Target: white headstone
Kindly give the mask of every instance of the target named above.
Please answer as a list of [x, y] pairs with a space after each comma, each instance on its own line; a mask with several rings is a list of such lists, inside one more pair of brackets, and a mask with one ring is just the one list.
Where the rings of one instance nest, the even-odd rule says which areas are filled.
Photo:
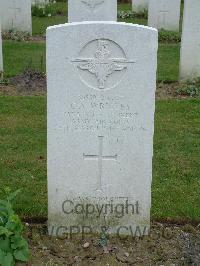
[[47, 28], [47, 69], [48, 91], [48, 192], [49, 202], [48, 221], [50, 234], [63, 234], [63, 228], [66, 233], [74, 226], [81, 230], [83, 226], [88, 226], [92, 232], [101, 231], [100, 226], [109, 226], [109, 232], [129, 234], [140, 228], [142, 234], [148, 234], [150, 221], [152, 166], [154, 119], [154, 103], [156, 83], [157, 49], [157, 30], [143, 26], [123, 23], [109, 22], [82, 22], [55, 26]]
[[91, 21], [117, 21], [117, 0], [68, 0], [68, 22], [72, 22]]
[[32, 27], [31, 6], [31, 1], [29, 0], [23, 1], [25, 0], [0, 0], [0, 14], [2, 26], [2, 31], [7, 31], [11, 30], [22, 31], [31, 33], [32, 31]]
[[148, 21], [148, 25], [155, 28], [173, 31], [179, 31], [180, 11], [181, 0], [149, 0]]
[[133, 11], [135, 11], [137, 13], [142, 12], [146, 10], [148, 10], [148, 6], [149, 0], [132, 0], [132, 7]]
[[2, 42], [1, 27], [1, 22], [0, 25], [0, 80], [2, 75], [3, 69], [3, 59], [2, 46]]
[[181, 46], [180, 69], [180, 79], [183, 80], [191, 80], [200, 77], [200, 1], [198, 0], [185, 0], [184, 13], [183, 20], [182, 39]]

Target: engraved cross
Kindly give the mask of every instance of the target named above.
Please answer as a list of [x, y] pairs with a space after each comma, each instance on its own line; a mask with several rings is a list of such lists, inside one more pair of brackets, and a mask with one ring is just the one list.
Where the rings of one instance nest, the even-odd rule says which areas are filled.
[[103, 161], [105, 160], [109, 160], [116, 161], [118, 156], [116, 155], [118, 154], [111, 156], [113, 155], [107, 156], [103, 155], [103, 141], [104, 137], [103, 136], [99, 136], [98, 138], [99, 144], [98, 155], [86, 155], [84, 152], [83, 156], [84, 160], [97, 160], [98, 162], [98, 178], [97, 187], [97, 191], [102, 191], [102, 177]]

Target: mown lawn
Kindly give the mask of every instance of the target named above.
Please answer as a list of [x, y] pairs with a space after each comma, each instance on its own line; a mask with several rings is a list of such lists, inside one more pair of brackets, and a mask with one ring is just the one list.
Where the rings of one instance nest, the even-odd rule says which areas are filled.
[[[59, 15], [55, 15], [57, 16], [47, 17], [37, 17], [33, 16], [32, 19], [33, 35], [40, 35], [44, 36], [46, 34], [46, 30], [48, 26], [50, 26], [67, 23], [68, 19], [67, 20], [67, 16]], [[118, 19], [119, 22], [124, 22], [138, 24], [143, 25], [147, 25], [147, 19], [143, 18], [134, 18], [132, 19]]]
[[[39, 17], [33, 16], [32, 19], [33, 31], [33, 35], [45, 35], [46, 29], [49, 26], [60, 24], [67, 23], [68, 19], [67, 16], [68, 12], [67, 9], [67, 5], [66, 1], [63, 3], [57, 3], [55, 4], [53, 9], [57, 10], [56, 13], [61, 13], [50, 17]], [[130, 11], [131, 9], [131, 4], [119, 4], [118, 7], [118, 11]], [[137, 19], [126, 20], [126, 22], [129, 22], [134, 23], [147, 25], [147, 20], [142, 18], [140, 19], [139, 19], [135, 18]], [[122, 21], [120, 18], [119, 21]]]
[[156, 105], [155, 126], [154, 149], [153, 188], [152, 186], [153, 198], [153, 217], [176, 217], [176, 216], [196, 219], [200, 219], [200, 210], [199, 206], [200, 198], [200, 159], [200, 100], [170, 100], [166, 101], [158, 101]]
[[29, 69], [34, 69], [39, 71], [40, 72], [44, 72], [45, 70], [46, 59], [45, 50], [45, 43], [32, 43], [34, 42], [29, 43], [25, 42], [9, 41], [3, 41], [3, 46], [4, 68], [4, 77], [6, 78], [14, 76], [19, 74], [23, 72], [24, 70]]
[[0, 119], [0, 189], [8, 186], [14, 190], [18, 188], [22, 188], [23, 192], [16, 204], [18, 213], [25, 215], [44, 215], [46, 212], [46, 199], [47, 195], [46, 190], [46, 99], [41, 97], [0, 97], [0, 107], [1, 105]]
[[[42, 17], [34, 16], [32, 17], [33, 31], [33, 35], [45, 35], [46, 29], [48, 26], [60, 24], [67, 23], [68, 20], [67, 15], [68, 14], [66, 1], [62, 2], [64, 3], [57, 3], [52, 6], [53, 12], [51, 13], [55, 15], [48, 17]], [[124, 19], [118, 18], [118, 21], [122, 22], [132, 23], [136, 24], [147, 25], [147, 18], [143, 17], [142, 18], [141, 13], [139, 17], [129, 18]], [[123, 11], [131, 11], [132, 9], [132, 5], [130, 4], [118, 4], [118, 12]], [[182, 19], [183, 8], [183, 4], [182, 2], [181, 11], [181, 16], [180, 27], [181, 29]], [[147, 17], [147, 13], [146, 16]]]
[[[45, 43], [36, 43], [32, 42], [32, 43], [9, 41], [4, 41], [3, 45], [4, 65], [5, 77], [10, 77], [22, 73], [26, 69], [30, 68], [35, 69], [41, 72], [45, 72]], [[160, 44], [158, 54], [158, 80], [161, 81], [165, 80], [170, 81], [174, 81], [178, 80], [179, 63], [180, 45], [178, 44]]]
[[[190, 218], [196, 221], [200, 216], [200, 211], [199, 207], [200, 197], [199, 191], [200, 185], [199, 173], [200, 165], [200, 100], [169, 100], [167, 101], [157, 101], [156, 106], [155, 127], [154, 150], [153, 182], [152, 191], [153, 200], [152, 217], [157, 218], [169, 217], [176, 218]], [[6, 97], [0, 96], [0, 103], [1, 108], [0, 117], [0, 188], [8, 186], [14, 190], [20, 188], [24, 189], [16, 203], [16, 210], [22, 216], [47, 216], [47, 188], [46, 184], [47, 180], [46, 165], [46, 97]]]
[[48, 17], [32, 17], [32, 27], [33, 35], [42, 35], [42, 36], [46, 34], [46, 30], [48, 26], [51, 26], [61, 24], [67, 23], [67, 16], [60, 16], [56, 15], [58, 16]]

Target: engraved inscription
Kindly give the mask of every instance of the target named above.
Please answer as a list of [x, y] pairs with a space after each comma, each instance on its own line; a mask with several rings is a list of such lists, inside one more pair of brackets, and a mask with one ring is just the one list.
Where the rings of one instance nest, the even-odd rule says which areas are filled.
[[[135, 63], [135, 60], [128, 60], [122, 50], [118, 45], [113, 42], [109, 40], [99, 39], [101, 40], [94, 40], [95, 44], [90, 44], [91, 49], [89, 50], [93, 51], [92, 57], [85, 57], [83, 51], [83, 58], [82, 56], [72, 60], [72, 62], [77, 64], [78, 69], [79, 69], [83, 72], [88, 72], [96, 78], [96, 85], [89, 85], [94, 81], [89, 77], [91, 76], [87, 77], [87, 82], [85, 76], [83, 78], [86, 84], [90, 87], [96, 88], [100, 90], [107, 89], [109, 88], [110, 83], [114, 83], [114, 86], [110, 86], [113, 87], [118, 84], [118, 79], [112, 79], [112, 75], [116, 72], [121, 72], [127, 69], [129, 64]], [[116, 50], [115, 51], [115, 55], [118, 51], [119, 53], [118, 57], [112, 55], [112, 49]], [[88, 50], [86, 46], [84, 50]], [[110, 77], [110, 81], [108, 85], [108, 83]], [[86, 55], [87, 53], [89, 51], [86, 51]]]
[[132, 131], [139, 127], [138, 122], [138, 113], [130, 107], [129, 103], [125, 102], [124, 101], [122, 96], [112, 96], [89, 94], [85, 94], [78, 97], [77, 101], [70, 103], [68, 110], [65, 115], [66, 115], [66, 129], [72, 131], [88, 131], [99, 132], [100, 135], [103, 132], [112, 132], [117, 130], [133, 132]]
[[95, 190], [99, 191], [102, 191], [102, 177], [103, 161], [106, 160], [112, 160], [116, 161], [117, 159], [117, 154], [112, 156], [107, 156], [103, 155], [103, 142], [104, 136], [99, 136], [98, 138], [99, 144], [98, 155], [89, 155], [83, 154], [84, 161], [85, 160], [98, 160], [98, 172], [99, 172], [98, 176], [97, 189]]
[[104, 3], [104, 0], [81, 0], [81, 2], [87, 6], [90, 10], [94, 11], [96, 7]]

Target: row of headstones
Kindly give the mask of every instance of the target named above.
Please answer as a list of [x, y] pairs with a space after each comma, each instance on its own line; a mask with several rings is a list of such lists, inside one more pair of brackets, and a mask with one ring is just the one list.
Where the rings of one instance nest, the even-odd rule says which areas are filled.
[[[200, 76], [200, 40], [199, 36], [200, 28], [200, 0], [185, 0], [182, 40], [181, 48], [180, 71], [180, 79], [185, 80], [192, 79]], [[117, 1], [115, 0], [106, 1], [102, 0], [69, 0], [69, 22], [78, 21], [93, 20], [106, 21], [108, 20], [117, 21]], [[15, 24], [23, 31], [32, 32], [31, 19], [31, 6], [30, 1], [18, 0], [6, 0], [8, 1], [0, 0], [0, 16], [3, 30], [7, 30], [13, 28]], [[149, 12], [153, 15], [149, 15], [149, 25], [160, 27], [164, 27], [164, 23], [166, 25], [166, 21], [171, 21], [173, 25], [175, 25], [174, 21], [179, 21], [180, 5], [180, 0], [164, 1], [167, 5], [163, 8], [163, 0], [150, 0], [150, 4], [149, 9], [157, 12]], [[0, 35], [0, 72], [3, 71], [2, 46], [2, 41]], [[142, 0], [138, 1], [138, 3], [142, 4]], [[137, 1], [135, 0], [134, 5], [136, 6]], [[43, 0], [35, 0], [38, 1], [45, 1]], [[140, 10], [142, 8], [140, 4]], [[138, 9], [139, 11], [139, 4]]]
[[[48, 222], [50, 234], [56, 235], [73, 233], [96, 232], [105, 233], [105, 227], [110, 233], [140, 235], [149, 234], [150, 220], [152, 167], [154, 120], [158, 35], [156, 29], [139, 25], [111, 22], [116, 15], [116, 1], [101, 0], [91, 1], [79, 1], [69, 0], [69, 18], [70, 22], [82, 21], [80, 22], [54, 26], [47, 29], [47, 73], [48, 95], [48, 198]], [[194, 12], [200, 11], [199, 0], [186, 0], [186, 23], [190, 24], [187, 18], [193, 18]], [[97, 16], [99, 21], [84, 21], [87, 20], [97, 20]]]
[[[138, 12], [144, 9], [149, 1], [149, 14], [148, 25], [154, 27], [158, 29], [162, 28], [168, 30], [179, 30], [180, 10], [180, 4], [181, 0], [168, 0], [170, 1], [162, 0], [133, 0], [133, 9]], [[22, 1], [24, 0], [0, 0], [0, 13], [2, 28], [3, 31], [14, 29], [31, 33], [32, 29], [31, 14], [31, 0]], [[110, 20], [117, 21], [117, 1], [113, 0], [107, 1], [107, 8], [106, 12], [102, 17], [101, 10], [101, 2], [104, 0], [69, 0], [69, 22], [74, 21], [81, 21], [89, 19], [90, 20], [99, 20]], [[47, 0], [32, 0], [32, 4], [44, 4], [50, 2]], [[80, 14], [79, 7], [82, 5], [87, 5], [88, 9], [84, 14]]]
[[[175, 31], [179, 31], [180, 9], [181, 0], [132, 0], [133, 4], [133, 9], [136, 13], [141, 12], [148, 9], [148, 25], [157, 29], [162, 29]], [[68, 20], [69, 22], [76, 21], [82, 21], [88, 19], [88, 15], [87, 10], [82, 10], [80, 14], [80, 6], [86, 3], [91, 12], [89, 16], [89, 20], [98, 20], [102, 21], [110, 20], [117, 21], [117, 4], [116, 0], [107, 1], [107, 7], [106, 12], [102, 14], [100, 6], [102, 0], [90, 1], [85, 0], [81, 0], [77, 1], [69, 0], [69, 13]]]
[[[184, 0], [184, 10], [182, 30], [181, 52], [180, 61], [180, 80], [184, 81], [189, 80], [200, 77], [200, 0]], [[179, 31], [180, 15], [181, 0], [132, 0], [133, 10], [136, 12], [141, 12], [148, 9], [148, 26], [157, 28], [158, 29], [162, 29], [174, 31]]]

